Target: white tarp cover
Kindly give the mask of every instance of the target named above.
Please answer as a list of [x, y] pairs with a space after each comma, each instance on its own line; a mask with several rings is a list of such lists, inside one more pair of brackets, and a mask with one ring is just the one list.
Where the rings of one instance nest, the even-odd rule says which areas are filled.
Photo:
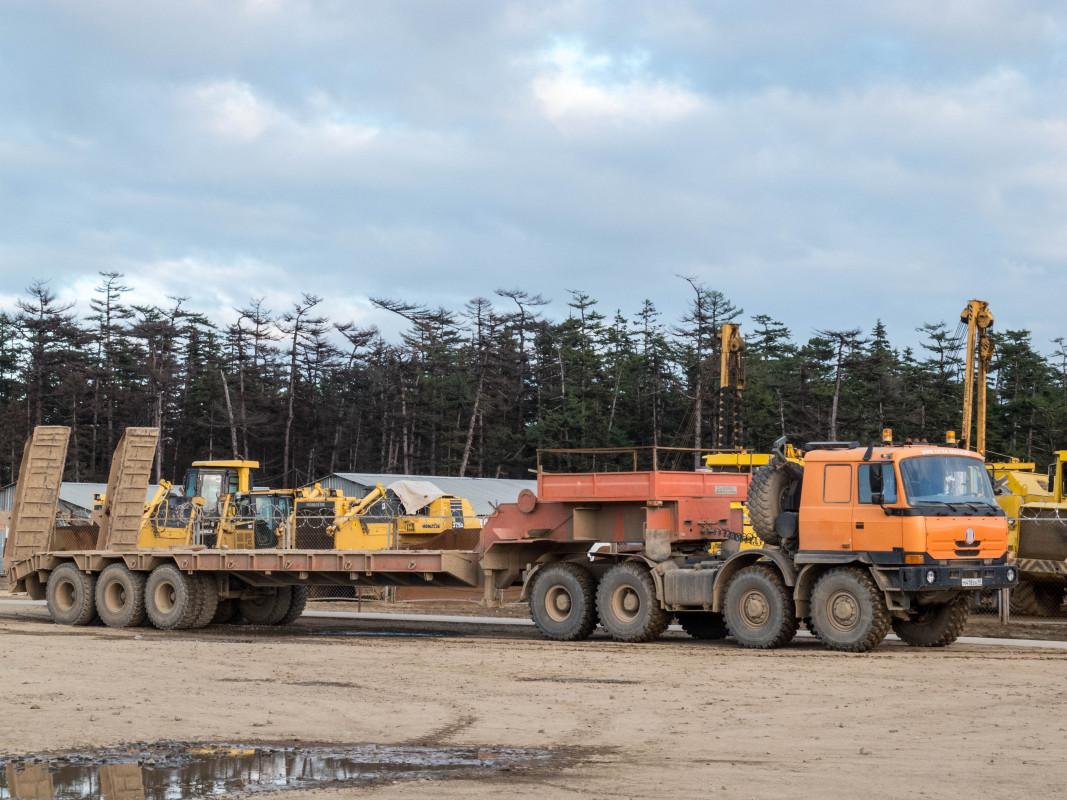
[[414, 514], [420, 509], [437, 499], [447, 494], [430, 481], [412, 480], [399, 480], [389, 485], [385, 488], [397, 495], [408, 514]]

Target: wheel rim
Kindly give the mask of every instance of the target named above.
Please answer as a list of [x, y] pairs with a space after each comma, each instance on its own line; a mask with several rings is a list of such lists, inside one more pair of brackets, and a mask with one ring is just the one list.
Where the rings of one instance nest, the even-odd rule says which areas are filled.
[[573, 600], [571, 594], [564, 586], [554, 585], [547, 592], [545, 598], [545, 609], [548, 616], [555, 622], [564, 622], [570, 617], [573, 607]]
[[742, 594], [739, 605], [740, 615], [745, 625], [752, 628], [759, 628], [766, 625], [771, 615], [771, 609], [767, 598], [762, 591], [751, 589]]
[[63, 580], [57, 585], [55, 595], [55, 602], [59, 609], [63, 611], [69, 611], [75, 606], [76, 590], [72, 581], [68, 580]]
[[611, 598], [612, 611], [617, 618], [624, 622], [632, 622], [637, 618], [641, 610], [641, 598], [632, 586], [621, 586], [614, 591]]
[[828, 598], [826, 605], [827, 616], [828, 620], [835, 630], [845, 633], [855, 630], [861, 620], [861, 610], [857, 597], [850, 592], [844, 591], [837, 591]]
[[126, 604], [126, 593], [124, 588], [119, 581], [111, 581], [105, 588], [103, 595], [104, 604], [108, 611], [113, 612], [119, 612]]
[[161, 613], [169, 613], [174, 607], [176, 603], [176, 592], [173, 586], [169, 583], [163, 582], [156, 587], [154, 594], [154, 599], [156, 607]]

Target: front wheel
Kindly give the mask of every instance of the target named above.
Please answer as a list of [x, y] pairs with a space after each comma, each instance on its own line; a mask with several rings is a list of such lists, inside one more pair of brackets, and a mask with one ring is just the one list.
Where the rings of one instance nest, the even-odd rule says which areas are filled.
[[588, 638], [596, 626], [595, 593], [595, 579], [590, 572], [577, 564], [565, 562], [557, 562], [543, 566], [534, 579], [529, 601], [531, 617], [542, 634], [547, 638], [558, 641], [576, 641]]
[[956, 641], [965, 626], [967, 615], [967, 597], [961, 597], [951, 602], [920, 607], [910, 619], [892, 619], [892, 628], [898, 637], [908, 645], [919, 647], [944, 647]]
[[617, 641], [630, 642], [644, 642], [656, 639], [666, 630], [670, 622], [670, 615], [661, 608], [653, 580], [648, 568], [642, 564], [627, 562], [612, 567], [601, 580], [597, 597], [598, 611], [601, 624], [609, 635]]
[[793, 598], [778, 572], [772, 567], [757, 564], [743, 568], [734, 575], [726, 587], [723, 606], [723, 615], [729, 631], [744, 648], [769, 649], [781, 646], [791, 641], [797, 631], [799, 622], [796, 616]]
[[890, 627], [890, 616], [883, 596], [866, 570], [850, 566], [831, 569], [816, 581], [811, 598], [811, 618], [817, 637], [830, 649], [848, 652], [866, 652], [877, 646], [885, 637]]

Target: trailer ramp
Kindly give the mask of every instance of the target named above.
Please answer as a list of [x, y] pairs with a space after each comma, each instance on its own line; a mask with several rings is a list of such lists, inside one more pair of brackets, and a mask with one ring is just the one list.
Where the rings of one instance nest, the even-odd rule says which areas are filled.
[[112, 461], [103, 508], [98, 518], [99, 530], [96, 546], [100, 550], [132, 550], [137, 548], [143, 517], [150, 474], [158, 442], [159, 428], [126, 428], [116, 448]]

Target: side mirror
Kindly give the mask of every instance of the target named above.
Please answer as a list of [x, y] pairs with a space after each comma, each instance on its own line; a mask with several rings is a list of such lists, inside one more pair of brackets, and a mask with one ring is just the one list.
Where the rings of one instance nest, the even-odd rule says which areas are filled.
[[881, 492], [872, 492], [871, 499], [871, 504], [884, 505], [885, 501], [884, 494]]
[[875, 463], [870, 465], [869, 470], [869, 487], [872, 494], [872, 502], [879, 502], [874, 499], [873, 495], [877, 494], [881, 495], [883, 488], [882, 464]]

